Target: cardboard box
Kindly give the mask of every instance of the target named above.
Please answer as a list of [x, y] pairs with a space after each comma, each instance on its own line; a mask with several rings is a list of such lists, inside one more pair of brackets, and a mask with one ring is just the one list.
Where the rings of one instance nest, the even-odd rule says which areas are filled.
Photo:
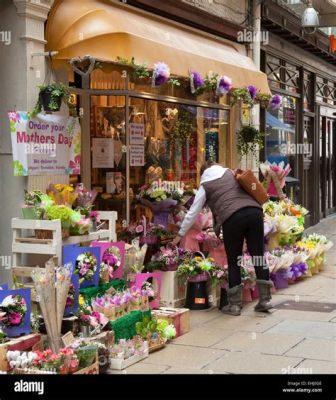
[[190, 322], [189, 313], [190, 313], [189, 309], [183, 308], [177, 308], [161, 307], [157, 310], [153, 310], [152, 313], [153, 318], [158, 319], [166, 319], [169, 323], [174, 325], [176, 330], [176, 338], [190, 331]]

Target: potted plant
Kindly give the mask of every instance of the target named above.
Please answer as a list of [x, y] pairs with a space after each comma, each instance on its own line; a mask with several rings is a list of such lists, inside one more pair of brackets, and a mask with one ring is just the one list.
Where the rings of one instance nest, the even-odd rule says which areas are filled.
[[55, 112], [59, 111], [61, 107], [62, 101], [68, 106], [71, 112], [73, 112], [75, 107], [71, 102], [71, 97], [70, 88], [62, 83], [55, 82], [48, 85], [43, 85], [39, 86], [40, 91], [38, 99], [32, 114], [33, 117], [43, 110], [47, 112]]
[[40, 219], [43, 213], [43, 209], [41, 206], [42, 201], [43, 197], [44, 194], [40, 191], [37, 190], [28, 192], [29, 191], [25, 190], [24, 199], [24, 205], [22, 208], [22, 215], [24, 219]]
[[251, 151], [255, 156], [259, 150], [263, 148], [263, 139], [262, 135], [259, 130], [250, 125], [244, 126], [238, 131], [237, 136], [238, 134], [237, 143], [237, 150], [241, 156], [247, 155]]
[[73, 223], [75, 218], [76, 215], [77, 217], [77, 212], [73, 210], [69, 207], [65, 205], [52, 205], [46, 209], [46, 216], [48, 220], [52, 220], [59, 219], [61, 220], [62, 230], [62, 237], [64, 238], [69, 236], [70, 232], [69, 233], [70, 227]]
[[231, 107], [239, 102], [243, 102], [241, 103], [246, 104], [251, 107], [253, 104], [253, 100], [249, 91], [248, 88], [232, 88], [230, 92], [230, 101]]
[[270, 103], [270, 101], [272, 96], [270, 94], [258, 92], [255, 99], [260, 105], [260, 107], [267, 109]]

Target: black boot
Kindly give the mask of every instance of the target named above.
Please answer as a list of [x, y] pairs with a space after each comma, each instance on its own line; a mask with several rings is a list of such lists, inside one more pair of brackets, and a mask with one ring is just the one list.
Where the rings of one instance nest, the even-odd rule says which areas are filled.
[[232, 315], [237, 316], [241, 315], [242, 303], [242, 286], [241, 284], [228, 289], [227, 290], [228, 302], [229, 304], [223, 307], [222, 310], [223, 313]]
[[259, 297], [259, 301], [257, 305], [255, 307], [255, 311], [262, 312], [268, 311], [269, 309], [273, 308], [271, 301], [271, 289], [273, 285], [272, 281], [270, 280], [256, 280], [257, 288], [258, 286]]

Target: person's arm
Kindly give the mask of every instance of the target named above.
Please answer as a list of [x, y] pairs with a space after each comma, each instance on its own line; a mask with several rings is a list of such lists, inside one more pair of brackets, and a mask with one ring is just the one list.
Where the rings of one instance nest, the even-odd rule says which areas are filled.
[[204, 189], [202, 184], [196, 194], [194, 201], [185, 217], [183, 221], [180, 229], [178, 233], [179, 237], [183, 237], [192, 226], [195, 222], [198, 216], [202, 210], [204, 205], [206, 201], [206, 194]]

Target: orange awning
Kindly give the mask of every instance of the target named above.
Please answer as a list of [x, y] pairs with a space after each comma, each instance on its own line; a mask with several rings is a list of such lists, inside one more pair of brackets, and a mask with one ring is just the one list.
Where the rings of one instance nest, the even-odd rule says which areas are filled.
[[187, 76], [190, 69], [195, 70], [203, 75], [210, 71], [231, 77], [234, 87], [240, 87], [255, 84], [261, 91], [270, 93], [266, 75], [258, 70], [251, 59], [243, 54], [244, 48], [240, 45], [235, 45], [226, 41], [213, 38], [180, 25], [173, 24], [168, 21], [148, 15], [127, 6], [106, 0], [56, 0], [48, 19], [46, 32], [47, 46], [48, 50], [60, 52], [54, 58], [60, 60], [68, 60], [74, 57], [82, 57], [88, 54], [98, 59], [115, 61], [118, 56], [130, 60], [133, 56], [137, 63], [147, 62], [150, 68], [158, 61], [168, 63], [172, 74]]

